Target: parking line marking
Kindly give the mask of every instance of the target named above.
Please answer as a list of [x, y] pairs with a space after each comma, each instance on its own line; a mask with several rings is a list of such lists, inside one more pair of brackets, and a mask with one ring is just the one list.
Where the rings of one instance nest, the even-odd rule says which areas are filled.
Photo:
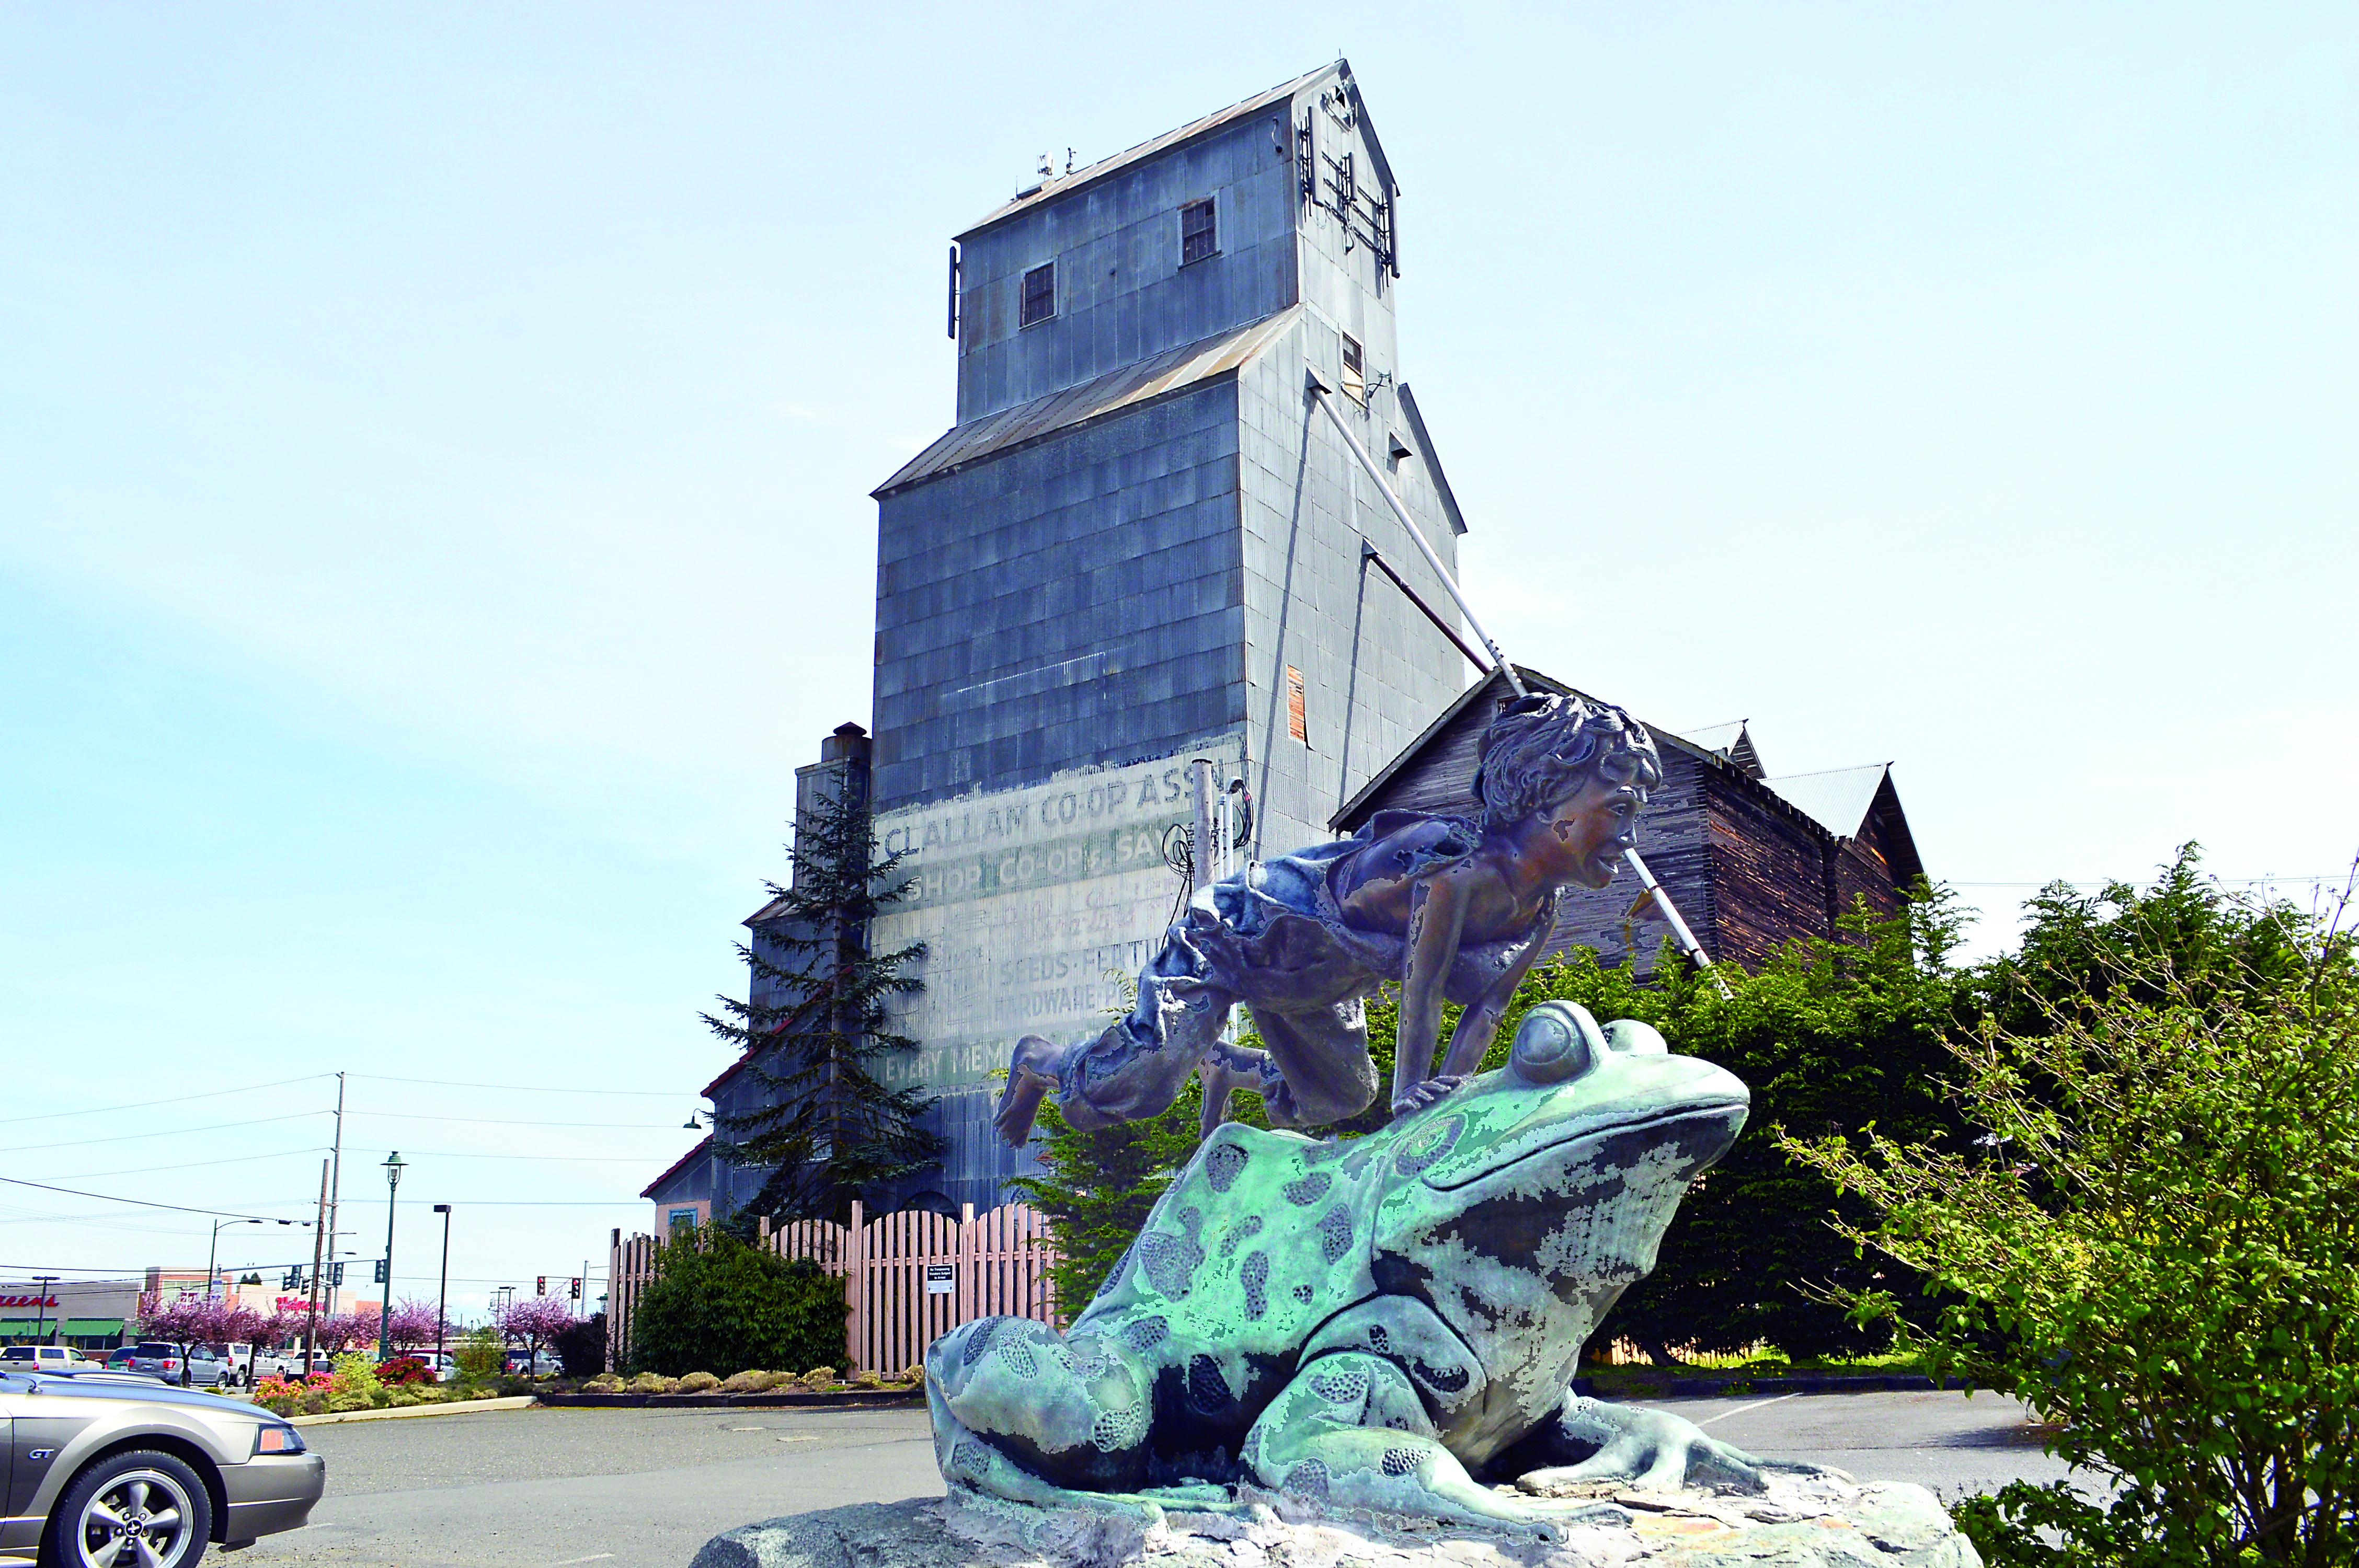
[[611, 1559], [616, 1554], [611, 1553], [599, 1553], [568, 1560], [550, 1565], [550, 1568], [576, 1568], [576, 1565]]
[[1763, 1400], [1735, 1408], [1695, 1423], [1700, 1429], [1723, 1420], [1799, 1396], [1799, 1390]]

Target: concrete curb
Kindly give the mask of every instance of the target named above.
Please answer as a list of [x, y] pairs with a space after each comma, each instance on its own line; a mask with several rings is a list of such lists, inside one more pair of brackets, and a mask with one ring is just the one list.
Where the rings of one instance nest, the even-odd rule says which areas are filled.
[[1718, 1397], [1728, 1394], [1770, 1397], [1784, 1394], [1845, 1394], [1881, 1391], [1909, 1391], [1963, 1390], [1968, 1385], [1953, 1378], [1939, 1381], [1921, 1374], [1873, 1375], [1689, 1377], [1669, 1379], [1658, 1387], [1638, 1387], [1616, 1393], [1602, 1392], [1593, 1378], [1583, 1377], [1573, 1379], [1573, 1392], [1588, 1397], [1615, 1399], [1662, 1397]]
[[340, 1423], [462, 1414], [482, 1411], [524, 1410], [538, 1403], [534, 1396], [516, 1396], [453, 1402], [288, 1417], [289, 1423], [298, 1427]]
[[641, 1393], [550, 1393], [538, 1396], [541, 1403], [550, 1407], [683, 1409], [748, 1407], [859, 1408], [901, 1408], [923, 1405], [921, 1390], [859, 1390], [832, 1393], [756, 1392], [738, 1394], [653, 1395]]

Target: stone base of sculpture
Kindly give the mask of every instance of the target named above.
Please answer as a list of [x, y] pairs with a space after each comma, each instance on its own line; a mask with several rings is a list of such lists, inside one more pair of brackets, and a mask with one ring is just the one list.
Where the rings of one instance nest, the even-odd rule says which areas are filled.
[[1764, 1495], [1649, 1490], [1597, 1482], [1561, 1490], [1601, 1505], [1577, 1522], [1489, 1530], [1330, 1509], [1312, 1513], [1289, 1498], [1241, 1487], [1226, 1512], [1192, 1511], [1183, 1502], [1144, 1509], [1042, 1509], [952, 1487], [949, 1498], [837, 1508], [753, 1524], [712, 1539], [695, 1557], [691, 1568], [1106, 1568], [1115, 1563], [1169, 1568], [1975, 1568], [1981, 1560], [1930, 1492], [1913, 1485], [1858, 1483], [1837, 1470], [1773, 1473]]

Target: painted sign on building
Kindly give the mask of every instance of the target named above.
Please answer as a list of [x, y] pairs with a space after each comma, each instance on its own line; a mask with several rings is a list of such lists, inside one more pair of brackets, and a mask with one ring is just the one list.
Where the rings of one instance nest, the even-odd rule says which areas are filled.
[[925, 988], [904, 1003], [895, 1027], [921, 1046], [886, 1069], [890, 1086], [919, 1085], [933, 1093], [985, 1086], [1024, 1033], [1063, 1040], [1099, 1031], [1125, 1001], [1131, 979], [1159, 946], [1183, 887], [1165, 855], [1166, 838], [1193, 817], [1188, 766], [1198, 756], [1212, 762], [1216, 789], [1240, 773], [1242, 743], [1230, 735], [1158, 760], [1061, 774], [1041, 785], [974, 795], [878, 816], [875, 826], [884, 852], [906, 854], [898, 871], [913, 879], [911, 895], [875, 923], [870, 944], [879, 953], [923, 941], [928, 953], [908, 969]]

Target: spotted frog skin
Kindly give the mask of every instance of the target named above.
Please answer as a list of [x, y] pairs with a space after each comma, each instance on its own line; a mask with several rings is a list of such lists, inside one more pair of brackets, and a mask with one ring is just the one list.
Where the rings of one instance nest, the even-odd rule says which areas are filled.
[[1052, 1505], [1158, 1501], [1201, 1508], [1215, 1487], [1248, 1482], [1298, 1503], [1475, 1522], [1562, 1518], [1582, 1507], [1507, 1495], [1477, 1476], [1615, 1476], [1677, 1485], [1701, 1472], [1757, 1487], [1756, 1463], [1675, 1419], [1600, 1404], [1568, 1392], [1585, 1339], [1625, 1288], [1647, 1273], [1689, 1181], [1724, 1154], [1743, 1127], [1750, 1097], [1742, 1082], [1712, 1064], [1668, 1053], [1659, 1033], [1631, 1021], [1603, 1030], [1579, 1006], [1548, 1002], [1526, 1016], [1508, 1063], [1377, 1133], [1343, 1142], [1224, 1124], [1208, 1138], [1161, 1199], [1097, 1296], [1064, 1335], [1024, 1318], [984, 1318], [945, 1335], [928, 1350], [927, 1383], [939, 1462], [947, 1480], [1005, 1498]]

